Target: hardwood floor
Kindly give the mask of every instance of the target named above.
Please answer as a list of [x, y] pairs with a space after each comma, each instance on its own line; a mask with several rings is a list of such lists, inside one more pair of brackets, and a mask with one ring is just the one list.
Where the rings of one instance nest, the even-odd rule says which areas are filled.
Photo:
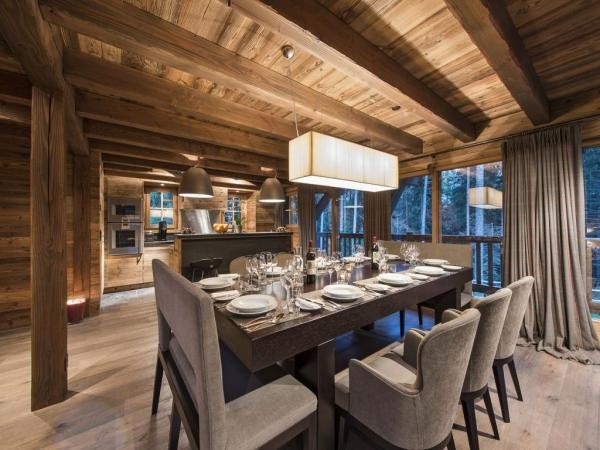
[[[29, 408], [30, 380], [30, 333], [26, 330], [0, 333], [0, 448], [20, 449], [49, 448], [138, 448], [142, 449], [163, 448], [167, 447], [170, 398], [168, 386], [164, 386], [157, 417], [150, 417], [150, 409], [157, 337], [155, 308], [152, 288], [112, 295], [104, 297], [102, 314], [76, 325], [69, 325], [69, 382], [70, 398], [62, 403], [31, 413]], [[531, 349], [517, 348], [516, 361], [525, 400], [524, 404], [510, 398], [511, 424], [504, 424], [499, 417], [499, 407], [494, 388], [492, 396], [499, 423], [501, 441], [490, 439], [491, 428], [483, 409], [478, 405], [477, 417], [481, 449], [600, 449], [600, 366], [587, 366], [557, 359]], [[398, 318], [397, 314], [377, 322], [373, 331], [353, 333], [341, 337], [337, 343], [337, 367], [343, 366], [350, 357], [375, 350], [376, 346], [397, 338]], [[457, 448], [468, 448], [462, 415], [457, 404], [455, 439]], [[351, 435], [349, 448], [366, 449], [371, 448], [356, 435]], [[416, 326], [416, 313], [407, 312], [407, 327]], [[187, 441], [182, 431], [179, 448], [187, 448]], [[432, 317], [426, 317], [425, 327], [431, 326]], [[509, 395], [514, 392], [509, 381]]]

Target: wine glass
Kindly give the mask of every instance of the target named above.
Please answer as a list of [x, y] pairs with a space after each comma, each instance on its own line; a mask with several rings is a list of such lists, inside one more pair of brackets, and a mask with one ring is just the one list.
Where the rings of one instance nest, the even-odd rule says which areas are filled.
[[253, 266], [252, 261], [253, 257], [251, 256], [246, 256], [245, 259], [245, 268], [249, 275], [249, 281], [250, 285], [252, 285], [253, 277]]
[[354, 252], [355, 262], [358, 264], [362, 262], [364, 255], [364, 246], [360, 244], [359, 244], [355, 246]]
[[336, 273], [336, 282], [339, 283], [340, 276], [340, 272], [344, 266], [344, 264], [341, 252], [333, 252], [332, 255], [332, 265]]
[[326, 269], [329, 275], [329, 283], [331, 286], [332, 282], [332, 275], [335, 270], [334, 266], [336, 261], [335, 256], [331, 255], [327, 257], [326, 262]]

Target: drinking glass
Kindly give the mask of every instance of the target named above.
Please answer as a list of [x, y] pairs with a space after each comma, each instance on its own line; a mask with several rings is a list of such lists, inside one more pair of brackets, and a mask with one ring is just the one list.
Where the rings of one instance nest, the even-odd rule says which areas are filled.
[[245, 263], [246, 271], [248, 272], [249, 276], [249, 281], [250, 285], [252, 285], [253, 277], [253, 273], [252, 256], [246, 256], [245, 259]]
[[354, 253], [355, 261], [357, 264], [361, 263], [364, 256], [364, 246], [359, 244], [355, 246]]
[[350, 272], [347, 270], [343, 269], [339, 271], [339, 279], [338, 283], [341, 284], [348, 284], [348, 283], [350, 279]]
[[332, 275], [335, 270], [335, 265], [336, 261], [335, 256], [331, 255], [327, 257], [326, 262], [326, 267], [327, 271], [329, 274], [329, 283], [331, 286], [332, 282]]

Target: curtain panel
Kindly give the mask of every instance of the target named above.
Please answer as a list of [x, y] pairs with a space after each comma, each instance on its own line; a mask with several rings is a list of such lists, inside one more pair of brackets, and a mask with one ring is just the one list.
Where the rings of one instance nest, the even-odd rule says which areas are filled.
[[300, 186], [298, 190], [298, 223], [300, 231], [300, 241], [302, 249], [302, 255], [307, 252], [309, 245], [309, 241], [315, 241], [316, 236], [315, 219], [315, 192], [313, 188], [305, 186]]
[[592, 323], [586, 293], [586, 254], [583, 180], [581, 154], [581, 140], [579, 127], [557, 127], [511, 138], [503, 144], [504, 201], [504, 247], [503, 270], [506, 285], [528, 274], [536, 279], [521, 331], [521, 344], [532, 345], [557, 357], [571, 359], [586, 363], [600, 364], [600, 344]]
[[368, 192], [364, 192], [364, 225], [365, 247], [369, 250], [372, 239], [374, 235], [381, 240], [391, 240], [391, 207], [392, 191], [383, 191], [374, 193]]

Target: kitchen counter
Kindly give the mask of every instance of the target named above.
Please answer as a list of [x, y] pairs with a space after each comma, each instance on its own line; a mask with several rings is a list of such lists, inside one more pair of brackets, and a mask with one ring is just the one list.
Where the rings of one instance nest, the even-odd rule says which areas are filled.
[[190, 264], [195, 261], [208, 258], [223, 258], [221, 265], [218, 269], [220, 273], [229, 273], [229, 262], [238, 257], [268, 251], [275, 253], [292, 251], [292, 232], [248, 232], [245, 233], [184, 234], [175, 234], [174, 259], [175, 265], [184, 276], [191, 278]]
[[174, 244], [174, 240], [170, 239], [172, 240], [168, 240], [160, 241], [162, 240], [145, 241], [144, 243], [144, 247], [158, 247], [162, 246], [173, 245]]

